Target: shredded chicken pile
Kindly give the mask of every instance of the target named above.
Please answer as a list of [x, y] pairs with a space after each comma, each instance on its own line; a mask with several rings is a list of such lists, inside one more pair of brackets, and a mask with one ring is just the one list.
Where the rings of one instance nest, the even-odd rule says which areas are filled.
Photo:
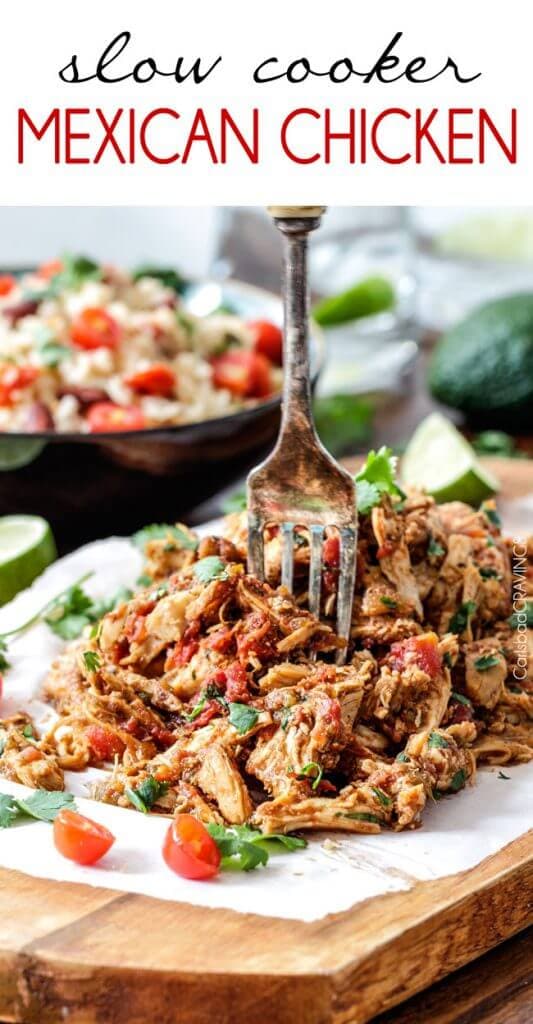
[[[57, 720], [46, 736], [27, 740], [22, 731], [28, 719], [22, 716], [2, 724], [6, 735], [0, 771], [15, 780], [52, 789], [63, 786], [63, 769], [81, 770], [90, 765], [110, 769], [95, 790], [95, 798], [123, 806], [137, 805], [135, 793], [151, 793], [150, 808], [158, 812], [189, 811], [205, 822], [251, 823], [267, 833], [303, 829], [336, 829], [368, 833], [418, 826], [427, 801], [457, 792], [474, 779], [476, 763], [500, 764], [529, 761], [533, 755], [533, 632], [513, 630], [511, 543], [502, 538], [492, 503], [477, 511], [458, 502], [437, 506], [428, 496], [414, 493], [397, 505], [387, 497], [360, 521], [356, 591], [346, 667], [333, 664], [340, 643], [333, 628], [339, 556], [338, 542], [333, 533], [324, 540], [323, 621], [316, 620], [305, 608], [309, 546], [305, 529], [297, 537], [296, 597], [279, 586], [281, 541], [273, 529], [266, 545], [267, 583], [245, 573], [246, 531], [244, 514], [227, 517], [224, 537], [195, 538], [182, 529], [185, 545], [172, 533], [146, 544], [147, 572], [153, 583], [104, 617], [95, 635], [72, 644], [52, 667], [45, 684], [45, 697], [57, 710]], [[533, 596], [533, 541], [529, 543], [523, 581], [527, 595]]]

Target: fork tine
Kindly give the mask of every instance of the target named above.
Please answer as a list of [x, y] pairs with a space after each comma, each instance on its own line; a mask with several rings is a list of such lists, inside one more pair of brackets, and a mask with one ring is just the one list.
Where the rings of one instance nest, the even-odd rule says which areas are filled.
[[263, 524], [259, 516], [249, 513], [248, 520], [248, 571], [260, 580], [264, 580], [264, 529]]
[[[340, 532], [340, 562], [339, 585], [337, 603], [337, 633], [343, 639], [348, 641], [350, 634], [351, 618], [356, 572], [356, 546], [357, 538], [355, 528], [343, 528]], [[346, 646], [338, 650], [336, 660], [338, 665], [343, 665], [346, 660]]]
[[320, 614], [321, 581], [322, 565], [322, 546], [324, 527], [320, 525], [312, 525], [310, 528], [311, 540], [310, 563], [309, 590], [309, 611], [318, 618]]
[[287, 587], [291, 592], [293, 588], [293, 573], [294, 567], [293, 563], [294, 549], [294, 523], [285, 522], [281, 524], [282, 542], [282, 576], [281, 581], [283, 586]]

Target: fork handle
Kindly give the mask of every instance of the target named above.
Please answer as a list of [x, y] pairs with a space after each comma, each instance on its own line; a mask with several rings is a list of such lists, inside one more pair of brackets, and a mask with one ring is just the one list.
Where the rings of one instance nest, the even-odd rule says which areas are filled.
[[268, 207], [283, 238], [284, 369], [282, 415], [278, 445], [289, 434], [293, 445], [298, 436], [316, 437], [311, 401], [309, 347], [308, 340], [308, 313], [307, 246], [309, 233], [319, 226], [324, 207]]

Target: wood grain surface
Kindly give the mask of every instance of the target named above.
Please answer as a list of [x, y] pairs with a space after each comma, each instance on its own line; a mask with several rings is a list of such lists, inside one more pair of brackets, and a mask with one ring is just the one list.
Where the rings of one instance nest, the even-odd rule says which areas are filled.
[[0, 1019], [31, 1024], [152, 1024], [205, 1024], [264, 1024], [266, 1010], [280, 1024], [362, 1024], [485, 952], [532, 921], [533, 841], [531, 834], [517, 840], [470, 871], [439, 880], [417, 884], [410, 892], [389, 894], [369, 900], [347, 912], [309, 923], [244, 915], [38, 879], [0, 870]]
[[[506, 989], [518, 1007], [514, 1016], [507, 1013], [508, 1003], [503, 1002], [496, 1016], [475, 1016], [484, 999], [488, 1007], [496, 985], [489, 966], [474, 987], [477, 997], [469, 997], [469, 987], [457, 989], [458, 1011], [444, 1004], [439, 985], [395, 1015], [390, 1009], [468, 963], [533, 922], [533, 835], [525, 835], [469, 871], [435, 881], [418, 883], [411, 891], [375, 897], [343, 913], [309, 923], [238, 914], [35, 878], [0, 868], [0, 1020], [22, 1024], [210, 1024], [311, 1024], [363, 1024], [381, 1013], [380, 1024], [478, 1024], [528, 1024], [533, 1018], [533, 1006], [522, 1001], [524, 970], [511, 960], [496, 990]], [[532, 464], [506, 463], [495, 468], [505, 475], [505, 495], [518, 497], [532, 489]]]

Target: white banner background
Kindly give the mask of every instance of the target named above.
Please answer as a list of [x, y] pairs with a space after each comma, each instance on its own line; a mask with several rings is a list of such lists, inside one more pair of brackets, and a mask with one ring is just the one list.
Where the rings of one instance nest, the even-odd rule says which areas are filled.
[[[0, 167], [3, 204], [265, 204], [269, 202], [369, 204], [383, 203], [416, 204], [530, 203], [533, 160], [530, 119], [530, 14], [523, 0], [508, 0], [504, 6], [474, 0], [429, 4], [424, 0], [358, 0], [270, 0], [262, 5], [245, 0], [198, 0], [194, 3], [153, 0], [149, 4], [135, 0], [94, 1], [89, 5], [60, 0], [45, 5], [39, 0], [26, 0], [4, 12], [0, 75]], [[368, 109], [368, 117], [388, 107], [421, 108], [428, 114], [435, 105], [444, 117], [448, 107], [485, 109], [506, 136], [511, 107], [518, 109], [518, 163], [510, 165], [492, 139], [488, 142], [486, 164], [440, 165], [427, 146], [422, 163], [384, 164], [373, 158], [365, 165], [347, 163], [347, 143], [333, 142], [331, 163], [295, 164], [288, 159], [280, 146], [280, 125], [287, 114], [296, 107], [330, 108], [336, 130], [347, 124], [349, 107]], [[220, 107], [225, 106], [247, 135], [253, 106], [260, 108], [261, 142], [260, 163], [252, 166], [235, 144], [230, 146], [231, 160], [225, 165], [210, 162], [206, 145], [195, 145], [190, 163], [153, 164], [141, 156], [135, 164], [118, 164], [110, 146], [99, 165], [54, 165], [52, 139], [34, 140], [27, 132], [25, 164], [17, 163], [17, 110], [24, 106], [37, 126], [56, 108], [101, 108], [110, 120], [117, 109], [135, 107], [138, 117], [159, 106], [179, 110], [180, 121], [154, 121], [149, 132], [157, 151], [183, 150], [194, 112], [202, 106], [211, 125], [217, 126]], [[470, 84], [456, 83], [450, 70], [427, 84], [364, 82], [358, 77], [337, 85], [324, 76], [291, 86], [286, 80], [261, 86], [252, 81], [253, 70], [260, 62], [275, 55], [281, 68], [305, 55], [315, 70], [326, 71], [333, 62], [348, 56], [358, 69], [369, 70], [397, 31], [404, 33], [395, 50], [403, 63], [423, 54], [433, 74], [452, 56], [465, 76], [482, 75]], [[127, 74], [136, 62], [152, 55], [161, 70], [170, 71], [182, 55], [186, 65], [200, 56], [206, 68], [219, 54], [223, 61], [201, 85], [159, 77], [150, 82], [64, 84], [57, 74], [77, 53], [81, 75], [91, 75], [106, 45], [121, 31], [131, 31], [133, 40], [108, 73]], [[396, 116], [381, 128], [384, 145], [395, 154], [409, 149], [414, 135], [409, 122]], [[291, 134], [303, 153], [322, 148], [321, 123], [306, 117]], [[94, 118], [77, 117], [75, 130], [95, 132], [91, 139], [75, 142], [74, 153], [92, 158], [103, 138]], [[470, 142], [457, 143], [458, 153], [474, 152]]]

